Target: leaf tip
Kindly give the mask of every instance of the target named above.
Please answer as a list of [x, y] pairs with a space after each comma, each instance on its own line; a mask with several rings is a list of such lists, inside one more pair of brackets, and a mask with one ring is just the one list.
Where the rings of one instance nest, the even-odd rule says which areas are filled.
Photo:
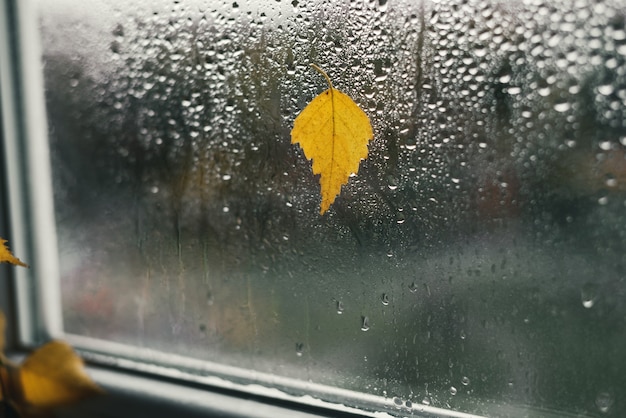
[[18, 258], [14, 256], [6, 245], [7, 240], [0, 238], [0, 263], [4, 262], [28, 268], [29, 266]]

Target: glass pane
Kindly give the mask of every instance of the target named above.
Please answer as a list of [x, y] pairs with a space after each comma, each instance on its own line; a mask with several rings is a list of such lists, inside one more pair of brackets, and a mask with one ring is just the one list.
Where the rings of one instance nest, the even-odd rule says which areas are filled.
[[[626, 37], [624, 1], [362, 1], [120, 1], [47, 0], [39, 2], [62, 280], [64, 322], [67, 333], [94, 337], [387, 397], [401, 409], [412, 403], [493, 415], [496, 408], [516, 407], [618, 417], [626, 412], [626, 285]], [[300, 147], [291, 144], [290, 133], [296, 116], [328, 83], [309, 64], [324, 68], [336, 88], [350, 96], [369, 116], [374, 132], [368, 155], [327, 212], [320, 216], [320, 185]]]

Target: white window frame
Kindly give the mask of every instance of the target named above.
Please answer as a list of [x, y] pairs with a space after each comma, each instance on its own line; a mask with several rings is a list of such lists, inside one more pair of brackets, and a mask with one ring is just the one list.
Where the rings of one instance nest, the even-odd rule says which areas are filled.
[[7, 189], [6, 206], [10, 226], [6, 233], [11, 239], [10, 245], [14, 252], [30, 262], [31, 268], [13, 270], [17, 324], [17, 341], [24, 346], [32, 346], [44, 340], [62, 335], [62, 321], [60, 307], [58, 256], [50, 179], [50, 163], [44, 102], [43, 79], [34, 4], [30, 1], [4, 0], [0, 2], [0, 59], [0, 104], [2, 115], [5, 177], [5, 185]]

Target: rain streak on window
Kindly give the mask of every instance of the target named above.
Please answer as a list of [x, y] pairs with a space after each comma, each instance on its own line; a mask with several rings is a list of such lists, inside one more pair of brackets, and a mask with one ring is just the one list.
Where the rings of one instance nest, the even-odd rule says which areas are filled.
[[[317, 1], [136, 1], [109, 0], [90, 5], [78, 0], [56, 0], [39, 4], [62, 281], [64, 324], [68, 332], [387, 397], [402, 411], [418, 404], [494, 416], [548, 410], [619, 417], [626, 411], [626, 284], [626, 31], [624, 2], [583, 0]], [[319, 216], [319, 181], [301, 150], [289, 142], [294, 118], [327, 84], [309, 64], [324, 68], [336, 88], [349, 95], [370, 117], [375, 134], [367, 157], [326, 214]]]

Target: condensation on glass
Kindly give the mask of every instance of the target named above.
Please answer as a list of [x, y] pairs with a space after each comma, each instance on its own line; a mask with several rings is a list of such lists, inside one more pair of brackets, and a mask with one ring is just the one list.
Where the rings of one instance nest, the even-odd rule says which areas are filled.
[[[488, 415], [501, 405], [616, 417], [626, 412], [626, 202], [626, 34], [624, 1], [338, 1], [138, 1], [41, 1], [40, 10], [62, 280], [64, 327], [69, 332], [388, 397], [400, 408], [413, 403]], [[368, 156], [326, 215], [319, 216], [319, 184], [301, 150], [289, 143], [293, 119], [327, 83], [309, 64], [323, 67], [337, 88], [351, 96], [371, 118], [375, 133]]]

